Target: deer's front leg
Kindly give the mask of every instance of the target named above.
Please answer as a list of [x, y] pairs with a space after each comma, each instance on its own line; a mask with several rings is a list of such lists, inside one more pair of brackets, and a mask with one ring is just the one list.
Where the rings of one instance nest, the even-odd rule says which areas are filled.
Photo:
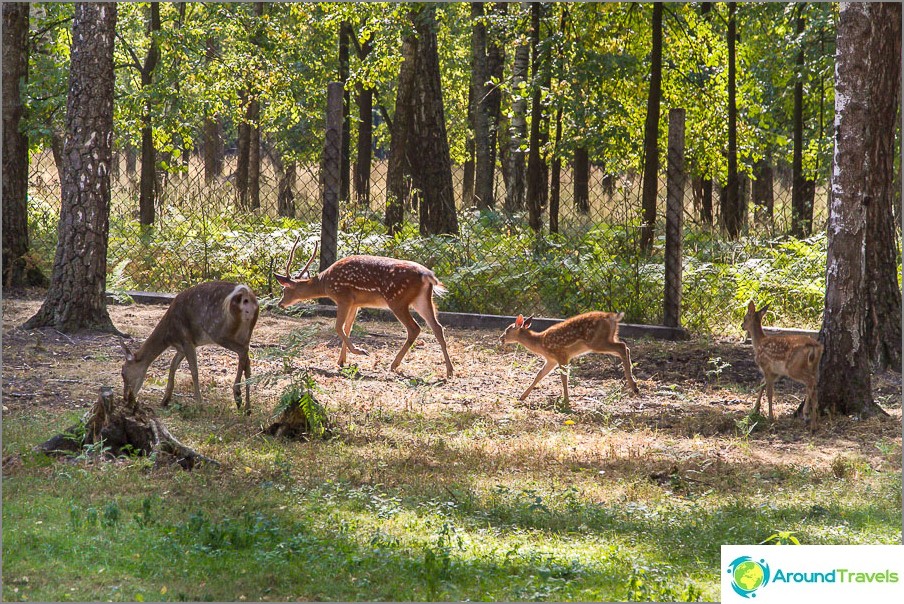
[[168, 376], [168, 380], [164, 396], [161, 402], [162, 407], [166, 407], [169, 405], [174, 387], [174, 378], [177, 368], [185, 357], [185, 355], [179, 350], [177, 350], [171, 362]]
[[247, 380], [250, 378], [250, 359], [247, 351], [238, 351], [238, 362], [237, 371], [233, 386], [233, 390], [234, 400], [237, 406], [237, 409], [242, 410], [242, 393], [241, 384], [243, 372], [246, 379], [245, 386], [246, 393], [244, 410], [246, 414], [250, 414], [250, 385]]
[[200, 389], [196, 349], [191, 344], [184, 346], [183, 352], [188, 362], [190, 368], [196, 401], [200, 404], [202, 403], [202, 398]]
[[337, 315], [335, 328], [342, 342], [342, 345], [338, 363], [341, 367], [345, 364], [348, 350], [355, 354], [366, 355], [367, 351], [357, 347], [352, 343], [349, 337], [357, 312], [357, 307], [340, 306], [337, 306]]
[[537, 374], [533, 382], [524, 392], [518, 400], [524, 401], [533, 388], [551, 371], [559, 364], [557, 362], [550, 360], [546, 360], [546, 362]]

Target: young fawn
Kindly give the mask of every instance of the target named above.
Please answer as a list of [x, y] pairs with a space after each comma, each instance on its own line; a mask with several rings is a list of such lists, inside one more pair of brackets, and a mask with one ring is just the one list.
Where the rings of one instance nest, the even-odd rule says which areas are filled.
[[278, 306], [285, 308], [307, 299], [328, 297], [337, 304], [335, 329], [342, 341], [338, 364], [345, 365], [347, 351], [365, 356], [367, 352], [352, 343], [349, 336], [359, 308], [388, 308], [407, 329], [407, 339], [390, 366], [394, 372], [422, 330], [409, 311], [412, 307], [427, 322], [439, 342], [445, 362], [447, 377], [452, 377], [454, 369], [448, 353], [443, 329], [438, 320], [432, 294], [442, 295], [446, 291], [432, 271], [415, 262], [384, 257], [364, 255], [354, 255], [339, 260], [315, 277], [310, 277], [308, 271], [316, 255], [317, 246], [303, 269], [293, 277], [289, 272], [298, 242], [297, 238], [288, 257], [285, 276], [274, 273], [275, 278], [283, 288], [283, 295]]
[[187, 359], [190, 367], [196, 400], [200, 404], [202, 400], [199, 384], [196, 347], [217, 344], [238, 354], [238, 368], [233, 387], [233, 394], [238, 409], [242, 408], [241, 379], [243, 371], [246, 379], [244, 412], [250, 415], [250, 386], [246, 380], [251, 376], [249, 349], [251, 335], [258, 318], [259, 306], [255, 296], [249, 286], [221, 281], [213, 281], [199, 284], [184, 291], [176, 296], [154, 330], [138, 350], [133, 353], [123, 340], [119, 340], [127, 358], [122, 367], [125, 400], [133, 402], [144, 382], [147, 370], [151, 363], [171, 346], [177, 350], [170, 365], [167, 386], [162, 402], [164, 407], [169, 404], [173, 390], [175, 372], [182, 360]]
[[[632, 373], [629, 348], [618, 339], [618, 324], [624, 313], [590, 312], [570, 318], [539, 333], [529, 330], [532, 318], [525, 318], [520, 314], [514, 323], [507, 327], [500, 339], [502, 344], [519, 343], [529, 350], [544, 357], [546, 362], [537, 374], [532, 384], [524, 391], [519, 400], [524, 400], [541, 379], [556, 367], [568, 365], [571, 359], [592, 352], [614, 355], [621, 358], [627, 383], [633, 393], [638, 395], [639, 391]], [[564, 402], [568, 403], [568, 372], [561, 372]]]
[[751, 300], [741, 327], [750, 335], [754, 350], [754, 358], [765, 378], [752, 412], [759, 412], [763, 391], [767, 391], [769, 418], [774, 419], [772, 404], [774, 383], [778, 378], [786, 376], [805, 385], [807, 390], [803, 411], [804, 420], [815, 427], [818, 411], [816, 396], [817, 371], [824, 349], [823, 345], [811, 337], [800, 335], [784, 335], [768, 336], [763, 332], [762, 319], [770, 306], [767, 305], [757, 311]]

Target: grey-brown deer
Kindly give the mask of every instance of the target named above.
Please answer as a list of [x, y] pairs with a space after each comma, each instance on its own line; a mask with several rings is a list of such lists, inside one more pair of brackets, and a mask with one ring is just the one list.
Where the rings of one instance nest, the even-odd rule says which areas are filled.
[[806, 397], [803, 408], [803, 416], [811, 428], [815, 428], [818, 411], [816, 395], [817, 371], [824, 348], [816, 339], [802, 335], [766, 335], [763, 330], [762, 319], [768, 310], [769, 304], [757, 311], [754, 302], [750, 300], [742, 326], [751, 337], [756, 362], [764, 376], [764, 381], [753, 409], [755, 413], [759, 412], [764, 389], [767, 393], [769, 418], [774, 419], [772, 403], [774, 382], [781, 377], [785, 376], [806, 385]]
[[234, 399], [238, 408], [242, 409], [241, 376], [246, 375], [244, 412], [250, 415], [250, 385], [247, 380], [251, 377], [249, 350], [251, 336], [259, 315], [259, 306], [255, 295], [247, 285], [212, 280], [185, 290], [176, 296], [154, 330], [134, 354], [123, 340], [119, 340], [127, 358], [122, 367], [125, 400], [133, 403], [142, 386], [151, 363], [171, 346], [177, 351], [170, 364], [168, 380], [162, 404], [165, 408], [169, 403], [173, 392], [175, 372], [182, 360], [187, 358], [191, 372], [195, 397], [198, 403], [202, 402], [198, 374], [196, 347], [216, 344], [238, 354], [238, 367], [233, 386]]
[[278, 306], [284, 308], [305, 300], [323, 297], [331, 298], [337, 304], [335, 329], [342, 342], [338, 363], [341, 367], [345, 364], [348, 351], [365, 356], [367, 351], [353, 344], [349, 337], [359, 308], [388, 308], [407, 329], [407, 339], [391, 364], [390, 369], [395, 371], [422, 330], [410, 313], [411, 307], [427, 322], [440, 345], [445, 362], [447, 377], [452, 377], [454, 370], [448, 352], [443, 328], [437, 317], [433, 294], [442, 295], [446, 290], [432, 271], [415, 262], [378, 256], [362, 255], [349, 256], [337, 261], [318, 275], [311, 277], [308, 272], [317, 252], [317, 244], [306, 266], [295, 275], [291, 277], [291, 266], [299, 240], [297, 238], [288, 257], [285, 276], [274, 273], [275, 278], [283, 288], [283, 294]]
[[[529, 329], [532, 319], [519, 315], [514, 323], [507, 327], [500, 339], [501, 344], [519, 343], [529, 350], [543, 357], [545, 362], [532, 383], [520, 396], [520, 400], [524, 400], [535, 386], [550, 372], [558, 366], [567, 366], [573, 358], [592, 352], [613, 355], [621, 358], [627, 385], [634, 394], [638, 394], [639, 390], [632, 374], [630, 352], [629, 348], [618, 339], [618, 327], [624, 313], [598, 312], [589, 312], [568, 319], [550, 327], [542, 332], [534, 332]], [[568, 372], [564, 370], [561, 374], [564, 401], [568, 403]]]

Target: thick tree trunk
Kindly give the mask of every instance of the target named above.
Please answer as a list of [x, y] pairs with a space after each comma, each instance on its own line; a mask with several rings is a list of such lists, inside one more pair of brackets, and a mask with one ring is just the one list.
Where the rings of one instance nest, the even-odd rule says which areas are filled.
[[245, 107], [245, 118], [237, 125], [237, 158], [235, 182], [238, 207], [243, 210], [248, 208], [249, 153], [250, 150], [251, 128], [247, 120], [250, 107], [249, 94], [247, 90], [239, 91], [239, 105]]
[[[475, 157], [476, 151], [475, 147], [474, 126], [474, 106], [473, 102], [474, 88], [472, 84], [468, 91], [468, 102], [466, 118], [467, 122], [467, 134], [465, 144], [465, 160], [463, 166], [462, 203], [464, 207], [469, 207], [474, 205], [475, 163]], [[473, 81], [474, 76], [472, 67], [472, 72], [471, 76]]]
[[867, 331], [871, 348], [871, 357], [881, 368], [890, 367], [900, 372], [902, 360], [902, 335], [901, 330], [902, 296], [898, 281], [896, 224], [893, 211], [896, 195], [899, 191], [894, 179], [895, 139], [896, 127], [899, 123], [898, 108], [900, 100], [901, 65], [901, 30], [902, 8], [897, 2], [871, 5], [873, 32], [869, 39], [870, 55], [869, 83], [871, 110], [868, 126], [872, 132], [866, 136], [869, 171], [869, 188], [866, 199], [866, 278], [870, 311], [867, 318]]
[[350, 117], [351, 107], [350, 88], [348, 84], [350, 64], [350, 58], [349, 54], [351, 37], [354, 33], [349, 22], [343, 21], [340, 26], [338, 57], [339, 61], [339, 81], [343, 86], [343, 126], [341, 144], [340, 182], [340, 202], [349, 201], [350, 195], [350, 173], [351, 169], [350, 152], [350, 138], [351, 126]]
[[51, 326], [62, 332], [72, 332], [84, 329], [115, 330], [106, 309], [105, 292], [110, 199], [110, 165], [112, 157], [114, 71], [113, 58], [116, 18], [116, 3], [76, 3], [72, 39], [62, 182], [62, 197], [57, 249], [47, 297], [38, 313], [26, 322], [25, 328], [30, 329]]
[[[356, 88], [356, 101], [358, 108], [357, 152], [354, 168], [354, 184], [356, 203], [363, 207], [369, 207], [371, 196], [370, 183], [372, 159], [373, 131], [373, 89], [364, 87], [359, 83]], [[368, 40], [361, 47], [359, 54], [359, 59], [364, 60], [371, 51], [370, 41]]]
[[561, 178], [561, 158], [559, 152], [559, 147], [562, 134], [562, 124], [563, 110], [561, 106], [557, 109], [554, 144], [554, 155], [551, 168], [549, 192], [549, 229], [550, 233], [559, 233], [559, 221]]
[[663, 4], [657, 1], [653, 4], [652, 27], [651, 75], [647, 103], [647, 109], [644, 133], [644, 159], [642, 193], [642, 223], [640, 233], [640, 246], [645, 253], [649, 253], [652, 248], [655, 228], [659, 178], [658, 134], [659, 129], [662, 71], [662, 24]]
[[761, 225], [771, 225], [774, 213], [774, 185], [773, 170], [769, 160], [764, 158], [756, 162], [754, 166], [754, 176], [755, 180], [752, 183], [752, 200], [755, 207], [754, 216], [755, 222]]
[[[222, 118], [215, 115], [208, 115], [205, 120], [203, 130], [204, 137], [203, 150], [204, 155], [205, 181], [209, 184], [222, 174], [224, 166], [224, 151]], [[206, 63], [210, 63], [215, 60], [219, 52], [218, 41], [211, 36], [206, 43]]]
[[574, 203], [577, 210], [584, 215], [589, 214], [589, 175], [590, 165], [588, 148], [585, 146], [579, 146], [574, 151]]
[[[813, 195], [815, 191], [815, 183], [805, 178], [803, 171], [803, 152], [804, 144], [803, 135], [804, 127], [803, 104], [803, 88], [805, 60], [803, 42], [797, 54], [796, 67], [797, 72], [793, 97], [793, 144], [792, 173], [791, 234], [800, 239], [809, 236], [812, 231], [813, 203]], [[805, 31], [805, 23], [804, 12], [806, 8], [806, 3], [800, 3], [797, 7], [796, 30], [799, 39]]]
[[[521, 87], [528, 78], [531, 47], [527, 36], [521, 36], [522, 42], [515, 49], [512, 83], [512, 88], [517, 96], [512, 101], [511, 139], [508, 145], [509, 153], [509, 160], [508, 179], [506, 183], [506, 195], [505, 208], [507, 212], [511, 213], [523, 210], [525, 206], [525, 151], [527, 144], [527, 100]], [[522, 1], [522, 11], [528, 11], [530, 4]]]
[[418, 55], [418, 37], [413, 31], [402, 40], [402, 62], [397, 83], [395, 113], [391, 129], [390, 157], [388, 162], [385, 224], [390, 234], [395, 234], [401, 227], [404, 217], [404, 209], [408, 201], [410, 191], [411, 161], [409, 149], [409, 141], [412, 130], [414, 110], [413, 104]]
[[547, 56], [541, 57], [540, 38], [540, 28], [545, 12], [544, 3], [534, 2], [531, 6], [531, 71], [534, 84], [531, 103], [531, 119], [530, 138], [528, 158], [526, 199], [529, 225], [534, 231], [540, 231], [542, 227], [542, 215], [548, 203], [548, 166], [542, 151], [548, 140], [548, 117], [545, 113], [542, 101], [542, 88], [549, 88], [550, 74]]
[[148, 99], [145, 103], [141, 135], [141, 172], [139, 194], [139, 220], [141, 225], [146, 226], [152, 225], [155, 220], [155, 207], [157, 191], [156, 182], [156, 156], [153, 142], [152, 105], [148, 88], [152, 85], [154, 72], [160, 56], [157, 37], [161, 27], [159, 8], [159, 2], [151, 2], [147, 25], [147, 32], [150, 40], [148, 51], [141, 69], [141, 89], [148, 95]]
[[741, 205], [739, 195], [739, 182], [737, 158], [737, 118], [736, 85], [736, 7], [735, 3], [730, 3], [727, 38], [728, 53], [728, 176], [724, 199], [721, 209], [723, 228], [730, 239], [735, 240], [741, 235], [743, 209]]
[[24, 111], [20, 87], [28, 78], [28, 38], [30, 5], [26, 3], [5, 3], [3, 7], [2, 67], [3, 147], [2, 180], [2, 266], [4, 287], [18, 287], [41, 283], [43, 276], [37, 268], [28, 266], [29, 238], [27, 215], [28, 163], [28, 138], [20, 129]]
[[831, 408], [840, 413], [867, 416], [877, 412], [872, 396], [867, 333], [867, 304], [868, 290], [865, 279], [864, 250], [866, 231], [867, 184], [869, 177], [869, 168], [864, 160], [870, 155], [869, 126], [872, 117], [869, 102], [870, 71], [872, 67], [867, 45], [871, 35], [871, 9], [867, 3], [841, 3], [837, 25], [835, 145], [832, 180], [833, 201], [829, 209], [828, 231], [827, 283], [824, 318], [820, 338], [826, 347], [819, 371], [819, 409]]
[[488, 98], [489, 87], [487, 83], [489, 79], [487, 52], [487, 29], [484, 19], [483, 2], [471, 2], [472, 31], [472, 78], [471, 82], [472, 108], [474, 119], [475, 161], [475, 180], [474, 193], [476, 206], [481, 209], [491, 208], [495, 205], [493, 185], [495, 156], [493, 152], [494, 142], [491, 138], [491, 119]]
[[451, 163], [445, 122], [436, 33], [437, 26], [435, 16], [436, 6], [427, 4], [413, 12], [412, 17], [418, 36], [417, 50], [418, 54], [413, 103], [413, 140], [410, 139], [413, 183], [420, 193], [419, 215], [421, 235], [458, 234], [458, 224], [451, 170]]

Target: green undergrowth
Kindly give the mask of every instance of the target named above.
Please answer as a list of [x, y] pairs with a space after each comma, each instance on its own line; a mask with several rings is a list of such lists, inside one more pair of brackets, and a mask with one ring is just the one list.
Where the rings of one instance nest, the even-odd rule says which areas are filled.
[[[461, 213], [460, 236], [420, 237], [416, 225], [408, 223], [394, 237], [387, 234], [379, 216], [372, 213], [346, 213], [340, 221], [338, 256], [361, 253], [387, 255], [419, 261], [434, 270], [449, 291], [439, 303], [441, 310], [495, 314], [528, 314], [562, 317], [596, 309], [625, 311], [627, 322], [660, 324], [664, 286], [664, 236], [657, 237], [650, 255], [639, 252], [637, 223], [576, 223], [560, 234], [537, 235], [525, 226], [523, 217], [485, 211]], [[284, 270], [289, 247], [297, 234], [302, 237], [294, 268], [298, 268], [319, 239], [320, 223], [262, 216], [207, 216], [168, 207], [158, 227], [142, 228], [135, 219], [111, 218], [108, 288], [114, 292], [135, 289], [176, 292], [208, 278], [247, 282], [261, 297], [278, 295], [279, 289], [270, 272]], [[821, 322], [827, 240], [823, 233], [804, 240], [787, 237], [746, 236], [735, 242], [726, 241], [718, 232], [689, 226], [684, 241], [682, 323], [696, 333], [736, 333], [748, 300], [773, 303], [769, 324], [816, 329]], [[46, 268], [52, 263], [56, 224], [39, 208], [33, 210], [31, 224], [35, 261]]]
[[[688, 481], [680, 475], [660, 482], [650, 481], [646, 464], [611, 477], [601, 490], [596, 477], [565, 468], [542, 476], [515, 472], [493, 475], [476, 466], [466, 475], [437, 473], [430, 479], [383, 467], [382, 480], [361, 478], [381, 463], [378, 445], [359, 446], [349, 437], [298, 444], [260, 436], [250, 439], [225, 424], [217, 437], [205, 438], [196, 426], [210, 422], [174, 420], [189, 442], [202, 442], [204, 453], [225, 462], [222, 469], [206, 466], [187, 473], [177, 468], [155, 469], [146, 458], [125, 458], [113, 463], [55, 462], [30, 452], [29, 445], [47, 434], [48, 417], [38, 415], [4, 420], [4, 457], [18, 455], [16, 470], [5, 472], [3, 494], [4, 600], [467, 600], [562, 600], [713, 601], [719, 598], [719, 544], [758, 543], [779, 534], [793, 534], [802, 544], [893, 543], [900, 540], [900, 474], [841, 463], [825, 474], [791, 466], [728, 468], [723, 476]], [[383, 419], [395, 427], [400, 417]]]

